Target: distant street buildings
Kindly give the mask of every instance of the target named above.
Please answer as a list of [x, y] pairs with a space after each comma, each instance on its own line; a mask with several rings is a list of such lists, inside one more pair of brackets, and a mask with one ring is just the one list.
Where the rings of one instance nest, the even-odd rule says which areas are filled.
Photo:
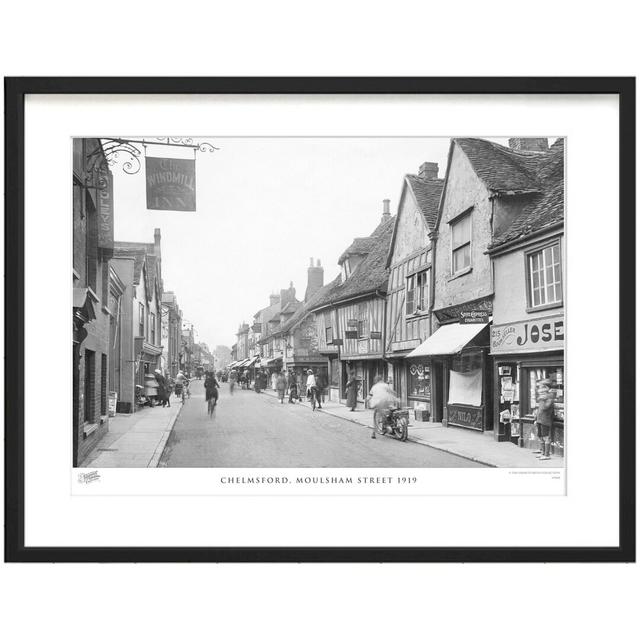
[[392, 216], [388, 200], [383, 201], [383, 213], [372, 233], [354, 239], [338, 259], [339, 275], [325, 286], [319, 261], [311, 260], [305, 300], [297, 301], [293, 287], [271, 296], [269, 305], [256, 312], [251, 323], [240, 324], [230, 366], [240, 373], [261, 370], [271, 377], [282, 370], [302, 381], [311, 367], [329, 399], [345, 402], [347, 381], [353, 374], [358, 382], [357, 403], [362, 408], [376, 375], [390, 379], [403, 405], [412, 408], [415, 421], [441, 422], [444, 426], [492, 432], [495, 440], [538, 449], [541, 445], [536, 425], [536, 410], [541, 399], [553, 397], [551, 453], [564, 454], [564, 146], [561, 138], [550, 147], [546, 138], [511, 138], [508, 146], [476, 138], [453, 138], [444, 177], [435, 162], [423, 162], [417, 173], [404, 176], [397, 212]]

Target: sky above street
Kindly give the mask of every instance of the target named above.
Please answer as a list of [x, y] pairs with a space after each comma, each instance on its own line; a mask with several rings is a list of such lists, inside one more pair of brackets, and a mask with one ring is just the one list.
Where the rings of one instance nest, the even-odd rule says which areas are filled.
[[[114, 179], [115, 240], [153, 242], [154, 227], [162, 230], [162, 272], [165, 291], [175, 291], [185, 319], [195, 324], [198, 339], [213, 348], [216, 344], [232, 345], [240, 322], [250, 321], [254, 313], [269, 304], [269, 295], [293, 283], [300, 301], [304, 296], [310, 257], [322, 260], [326, 284], [339, 273], [338, 258], [354, 237], [369, 235], [380, 221], [384, 198], [391, 199], [391, 213], [396, 214], [404, 174], [417, 172], [422, 161], [437, 162], [444, 178], [449, 138], [233, 138], [213, 136], [196, 140], [210, 142], [220, 149], [212, 153], [196, 153], [196, 212], [147, 211], [144, 167], [134, 176], [122, 171], [123, 154], [112, 168]], [[147, 156], [193, 158], [193, 150], [147, 146]], [[504, 139], [491, 139], [506, 144]]]

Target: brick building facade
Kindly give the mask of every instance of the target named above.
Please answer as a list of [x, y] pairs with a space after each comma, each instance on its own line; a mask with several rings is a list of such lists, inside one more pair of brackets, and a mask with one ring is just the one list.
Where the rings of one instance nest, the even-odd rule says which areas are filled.
[[103, 435], [108, 431], [109, 351], [112, 311], [118, 304], [114, 297], [118, 293], [110, 287], [109, 261], [113, 247], [113, 206], [112, 177], [98, 139], [73, 139], [73, 268], [72, 272], [73, 292], [73, 418], [72, 433], [74, 466], [79, 466]]

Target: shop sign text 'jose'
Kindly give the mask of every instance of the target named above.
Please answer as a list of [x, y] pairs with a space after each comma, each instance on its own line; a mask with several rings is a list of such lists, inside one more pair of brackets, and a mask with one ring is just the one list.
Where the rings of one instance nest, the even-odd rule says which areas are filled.
[[151, 157], [146, 157], [147, 209], [157, 210], [196, 211], [195, 186], [195, 159], [175, 159]]

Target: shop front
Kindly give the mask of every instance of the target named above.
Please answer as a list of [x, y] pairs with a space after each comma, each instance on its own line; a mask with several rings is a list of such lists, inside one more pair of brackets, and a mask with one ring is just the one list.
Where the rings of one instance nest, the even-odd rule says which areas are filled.
[[491, 330], [491, 353], [494, 363], [494, 435], [497, 440], [510, 442], [525, 448], [537, 449], [540, 443], [535, 428], [535, 412], [540, 398], [552, 396], [554, 416], [551, 432], [551, 453], [564, 456], [565, 423], [564, 316], [555, 315], [493, 326]]
[[359, 359], [345, 357], [342, 361], [342, 392], [341, 401], [346, 401], [346, 385], [352, 373], [354, 374], [357, 381], [359, 382], [357, 394], [357, 402], [363, 405], [368, 396], [370, 390], [374, 383], [376, 376], [380, 376], [386, 380], [387, 376], [387, 364], [377, 355], [363, 360], [361, 355]]
[[493, 401], [491, 391], [492, 373], [490, 369], [489, 346], [489, 329], [487, 323], [462, 324], [457, 322], [442, 326], [418, 347], [407, 355], [408, 365], [407, 379], [408, 383], [408, 398], [415, 401], [414, 408], [419, 401], [425, 405], [433, 421], [442, 421], [444, 426], [458, 427], [481, 431], [493, 429], [492, 409]]

